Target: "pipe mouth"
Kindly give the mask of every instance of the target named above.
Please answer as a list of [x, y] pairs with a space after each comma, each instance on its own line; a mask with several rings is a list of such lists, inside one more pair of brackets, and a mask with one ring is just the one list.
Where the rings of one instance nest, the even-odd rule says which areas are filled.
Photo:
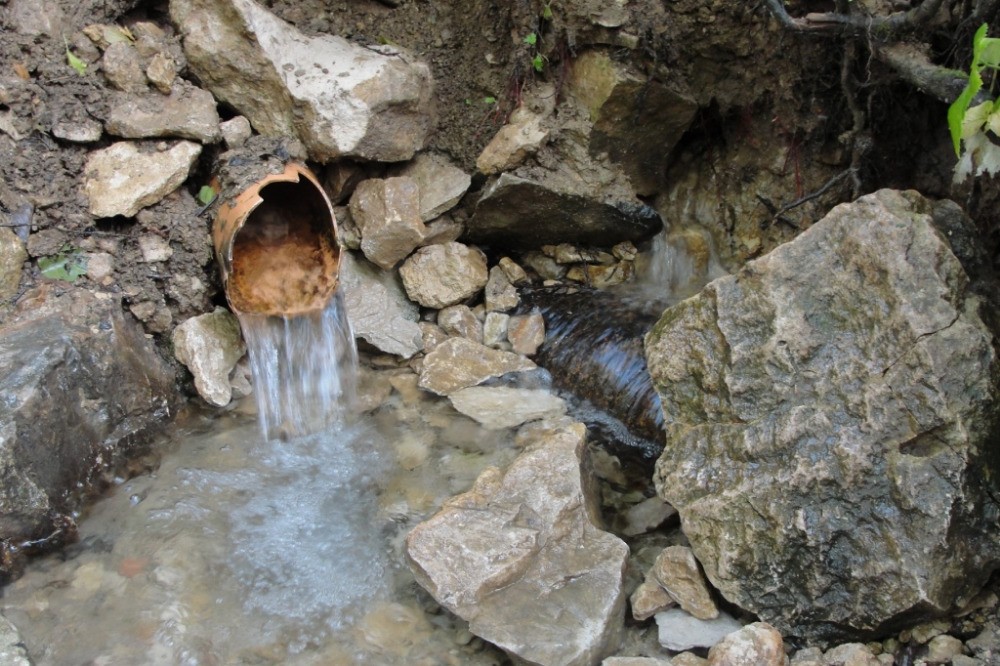
[[268, 175], [247, 188], [232, 201], [221, 204], [213, 229], [213, 238], [230, 307], [236, 312], [276, 316], [295, 316], [323, 310], [335, 293], [339, 281], [340, 249], [336, 223], [331, 204], [315, 176], [305, 166], [292, 163], [281, 173]]

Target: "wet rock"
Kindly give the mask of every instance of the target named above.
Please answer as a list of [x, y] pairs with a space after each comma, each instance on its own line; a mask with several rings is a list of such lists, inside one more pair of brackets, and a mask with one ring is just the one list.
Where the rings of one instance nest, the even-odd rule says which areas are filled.
[[699, 107], [696, 101], [667, 87], [603, 51], [590, 50], [574, 60], [567, 86], [569, 94], [585, 107], [593, 123], [588, 149], [594, 154], [607, 153], [611, 160], [621, 165], [638, 193], [644, 195], [653, 194], [663, 188], [668, 156], [691, 124]]
[[537, 152], [548, 136], [548, 130], [544, 125], [546, 118], [553, 112], [556, 96], [555, 87], [550, 84], [542, 84], [533, 92], [526, 95], [523, 104], [511, 114], [509, 122], [501, 128], [483, 150], [476, 162], [477, 169], [482, 173], [490, 175], [513, 169], [523, 163], [528, 156]]
[[435, 219], [455, 206], [471, 185], [471, 177], [448, 160], [446, 156], [430, 153], [421, 153], [399, 171], [399, 175], [412, 178], [417, 184], [419, 189], [419, 198], [420, 218], [425, 222]]
[[171, 0], [170, 16], [181, 35], [190, 68], [216, 97], [249, 118], [256, 131], [268, 136], [298, 136], [314, 161], [325, 162], [341, 156], [354, 156], [373, 161], [395, 162], [409, 160], [424, 144], [429, 130], [433, 127], [432, 82], [429, 68], [401, 50], [386, 46], [361, 46], [335, 35], [306, 36], [251, 0]]
[[536, 367], [534, 363], [520, 355], [493, 349], [467, 339], [454, 337], [438, 345], [425, 356], [420, 375], [419, 386], [438, 395], [448, 395], [464, 388], [475, 386], [490, 378], [499, 377], [510, 372], [530, 370]]
[[423, 306], [433, 308], [441, 308], [456, 304], [478, 293], [488, 282], [486, 258], [480, 250], [456, 242], [452, 242], [420, 248], [404, 262], [400, 269], [400, 275], [409, 298]]
[[444, 308], [438, 312], [437, 323], [446, 333], [467, 338], [476, 342], [483, 343], [484, 331], [483, 323], [478, 320], [470, 307], [463, 305], [456, 305]]
[[541, 665], [582, 665], [595, 663], [617, 646], [623, 621], [623, 575], [629, 551], [625, 543], [595, 527], [592, 517], [599, 515], [596, 499], [581, 473], [581, 464], [587, 466], [584, 425], [576, 423], [544, 431], [504, 472], [488, 467], [469, 492], [450, 499], [436, 515], [416, 527], [406, 538], [406, 555], [417, 580], [444, 607], [470, 622], [470, 631], [502, 648], [518, 660]]
[[173, 137], [189, 139], [205, 144], [216, 142], [220, 138], [219, 119], [215, 100], [209, 92], [188, 84], [176, 86], [168, 97], [158, 93], [119, 93], [112, 96], [109, 103], [110, 108], [104, 129], [111, 135], [132, 139], [162, 137]]
[[987, 624], [981, 632], [965, 642], [973, 656], [988, 663], [1000, 658], [1000, 630], [994, 621]]
[[127, 41], [123, 40], [108, 45], [101, 59], [101, 68], [106, 78], [113, 87], [126, 92], [143, 92], [147, 90], [146, 76], [142, 66], [141, 57], [135, 47]]
[[54, 123], [52, 127], [52, 133], [56, 138], [75, 143], [93, 143], [98, 141], [102, 138], [104, 129], [100, 122], [92, 119], [82, 119], [80, 120], [65, 120]]
[[544, 390], [524, 389], [499, 386], [491, 387], [474, 386], [450, 393], [449, 398], [456, 410], [475, 420], [486, 428], [493, 430], [514, 427], [531, 421], [560, 416], [566, 413], [566, 403], [561, 399]]
[[595, 191], [584, 182], [573, 187], [539, 181], [505, 173], [486, 187], [467, 226], [467, 238], [472, 242], [505, 247], [533, 247], [557, 243], [567, 238], [574, 238], [583, 244], [609, 246], [623, 240], [638, 240], [649, 237], [661, 228], [663, 222], [654, 210], [638, 202], [626, 199], [606, 201], [600, 190]]
[[539, 251], [529, 251], [522, 255], [523, 263], [540, 277], [546, 280], [558, 280], [565, 276], [568, 268], [557, 263], [555, 260]]
[[426, 232], [426, 228], [421, 220], [419, 206], [419, 189], [416, 181], [408, 177], [397, 177], [386, 179], [368, 179], [358, 185], [350, 200], [350, 212], [362, 235], [360, 246], [367, 258], [384, 269], [391, 269], [419, 246]]
[[933, 663], [949, 663], [954, 657], [963, 653], [963, 644], [961, 640], [952, 636], [946, 635], [939, 635], [930, 640], [928, 644], [928, 651], [926, 657], [927, 661]]
[[561, 243], [554, 246], [543, 246], [542, 250], [545, 255], [552, 257], [558, 264], [588, 263], [602, 265], [612, 265], [616, 263], [614, 255], [600, 250], [590, 250], [567, 243]]
[[177, 64], [171, 57], [163, 53], [157, 53], [151, 58], [146, 70], [146, 75], [148, 79], [156, 88], [160, 92], [164, 94], [170, 94], [173, 88], [173, 84], [177, 76], [178, 69]]
[[658, 613], [676, 605], [676, 603], [653, 577], [649, 576], [635, 589], [630, 598], [630, 602], [633, 618], [638, 621], [644, 621]]
[[520, 303], [516, 288], [512, 285], [503, 269], [495, 265], [489, 272], [484, 295], [485, 308], [489, 312], [506, 312], [516, 307]]
[[7, 666], [31, 666], [31, 662], [28, 657], [26, 649], [16, 627], [5, 617], [0, 614], [0, 662]]
[[605, 288], [631, 281], [635, 275], [634, 264], [630, 262], [621, 262], [613, 265], [590, 265], [574, 266], [567, 271], [566, 278], [596, 288]]
[[24, 262], [29, 258], [21, 239], [9, 228], [0, 226], [0, 301], [9, 301], [17, 294]]
[[528, 356], [533, 356], [545, 340], [545, 322], [541, 314], [536, 311], [526, 315], [515, 315], [510, 317], [507, 330], [507, 336], [515, 352]]
[[490, 312], [486, 314], [483, 326], [483, 342], [486, 346], [495, 348], [500, 347], [503, 343], [507, 341], [510, 316], [504, 313]]
[[499, 260], [498, 265], [504, 272], [511, 283], [516, 286], [520, 286], [529, 283], [529, 279], [524, 269], [509, 257], [503, 257]]
[[860, 643], [846, 643], [830, 649], [823, 656], [823, 662], [825, 666], [877, 666], [881, 665], [879, 661], [867, 645]]
[[224, 142], [227, 148], [231, 150], [241, 147], [252, 135], [252, 128], [248, 119], [243, 116], [237, 116], [220, 124], [220, 131]]
[[658, 527], [677, 514], [675, 509], [658, 497], [650, 497], [628, 508], [623, 515], [624, 525], [621, 532], [626, 536], [635, 536], [646, 533]]
[[728, 614], [721, 612], [715, 619], [701, 621], [680, 608], [672, 608], [655, 615], [658, 631], [659, 641], [662, 646], [674, 651], [682, 651], [694, 648], [710, 648], [729, 634], [742, 628], [742, 624]]
[[650, 371], [663, 405], [668, 441], [654, 478], [660, 495], [679, 510], [684, 531], [709, 580], [724, 597], [789, 634], [825, 639], [878, 630], [913, 615], [943, 614], [973, 598], [997, 564], [997, 533], [990, 528], [996, 492], [996, 459], [984, 454], [993, 445], [982, 439], [996, 427], [997, 369], [993, 336], [977, 315], [979, 299], [970, 291], [968, 276], [931, 223], [932, 204], [916, 194], [883, 190], [837, 208], [798, 238], [668, 310], [645, 340]]
[[746, 626], [726, 636], [708, 652], [708, 666], [785, 666], [789, 663], [784, 651], [783, 641], [780, 633], [767, 623], [757, 622]]
[[96, 217], [133, 216], [141, 209], [159, 201], [177, 188], [186, 180], [195, 161], [201, 152], [201, 145], [188, 141], [181, 141], [166, 150], [145, 152], [140, 145], [130, 142], [120, 142], [90, 154], [85, 167], [84, 191], [88, 199], [90, 212]]
[[[0, 539], [12, 544], [62, 533], [61, 517], [79, 508], [79, 488], [92, 480], [91, 474], [122, 462], [124, 457], [167, 420], [175, 397], [173, 373], [132, 319], [123, 315], [119, 299], [74, 288], [61, 297], [48, 290], [35, 290], [24, 297], [10, 324], [0, 333], [0, 401], [5, 407], [0, 414]], [[0, 572], [9, 574], [5, 563]]]
[[698, 619], [707, 620], [715, 619], [719, 613], [693, 553], [690, 548], [682, 546], [668, 546], [657, 557], [652, 570], [654, 576], [672, 598], [686, 611]]
[[347, 251], [341, 254], [341, 288], [348, 317], [355, 335], [384, 352], [408, 359], [424, 348], [423, 335], [417, 323], [419, 316], [418, 308], [408, 300], [394, 272], [377, 270], [368, 262], [356, 258]]
[[212, 405], [220, 407], [227, 405], [233, 396], [229, 377], [236, 364], [246, 351], [240, 330], [239, 322], [233, 314], [222, 308], [217, 308], [214, 312], [189, 319], [176, 327], [172, 335], [175, 357], [191, 371], [199, 395]]

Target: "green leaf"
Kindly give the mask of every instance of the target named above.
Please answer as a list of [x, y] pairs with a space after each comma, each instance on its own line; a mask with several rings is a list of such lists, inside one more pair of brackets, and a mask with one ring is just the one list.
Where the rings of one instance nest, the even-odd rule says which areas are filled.
[[81, 77], [86, 72], [87, 65], [83, 60], [78, 57], [67, 47], [66, 50], [67, 61], [70, 67], [72, 67]]
[[985, 48], [989, 45], [985, 42], [988, 26], [985, 22], [976, 32], [973, 39], [973, 55], [968, 82], [962, 93], [949, 107], [947, 115], [948, 124], [956, 155], [961, 155], [961, 141], [965, 116], [971, 102], [982, 87], [982, 80], [980, 72], [980, 58]]
[[491, 105], [496, 103], [496, 98], [492, 96], [487, 96], [483, 98], [483, 102], [486, 104]]
[[967, 139], [982, 129], [991, 114], [993, 102], [985, 102], [974, 107], [969, 108], [965, 113], [962, 120], [961, 139]]
[[542, 54], [536, 54], [532, 61], [531, 61], [534, 68], [537, 72], [542, 72], [544, 68], [544, 60]]
[[73, 282], [86, 273], [86, 259], [75, 250], [69, 250], [53, 256], [39, 258], [37, 263], [43, 276], [52, 279]]
[[545, 4], [543, 8], [542, 17], [545, 20], [551, 20], [553, 17], [553, 13], [550, 4]]
[[538, 38], [536, 32], [531, 32], [523, 38], [523, 43], [534, 46], [537, 42]]
[[216, 192], [212, 186], [208, 185], [203, 185], [200, 189], [197, 195], [197, 198], [199, 202], [206, 206], [215, 200]]

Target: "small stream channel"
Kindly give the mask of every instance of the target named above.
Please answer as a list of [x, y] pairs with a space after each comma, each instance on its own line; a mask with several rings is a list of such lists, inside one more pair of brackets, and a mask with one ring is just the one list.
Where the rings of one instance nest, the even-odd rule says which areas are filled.
[[[112, 493], [92, 506], [79, 523], [79, 543], [33, 562], [23, 577], [5, 588], [0, 609], [17, 626], [35, 666], [211, 664], [331, 664], [486, 665], [510, 663], [502, 652], [470, 634], [462, 621], [443, 611], [414, 581], [403, 556], [403, 538], [412, 527], [435, 512], [447, 498], [467, 490], [484, 467], [508, 465], [518, 454], [514, 430], [487, 430], [416, 386], [416, 376], [406, 371], [390, 378], [395, 391], [374, 412], [337, 422], [312, 436], [265, 439], [260, 428], [273, 429], [275, 416], [257, 418], [253, 396], [223, 415], [189, 413], [178, 419], [157, 447], [159, 461], [152, 471], [120, 481]], [[350, 388], [342, 367], [353, 355], [341, 351], [337, 382], [322, 390], [321, 400]], [[667, 261], [677, 248], [667, 245], [652, 261]], [[546, 378], [541, 370], [528, 378], [534, 388]], [[290, 403], [285, 395], [276, 398], [285, 410]], [[293, 352], [308, 355], [308, 344]], [[327, 354], [322, 343], [311, 348]], [[339, 338], [334, 324], [330, 340]]]

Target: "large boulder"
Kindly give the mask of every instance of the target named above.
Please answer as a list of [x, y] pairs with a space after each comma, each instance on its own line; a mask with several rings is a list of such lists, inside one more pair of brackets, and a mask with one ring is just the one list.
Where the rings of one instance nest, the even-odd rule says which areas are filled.
[[645, 339], [649, 370], [661, 399], [666, 425], [666, 446], [654, 476], [660, 495], [679, 510], [684, 530], [710, 581], [728, 600], [774, 624], [782, 633], [817, 639], [873, 636], [916, 618], [943, 614], [971, 599], [1000, 562], [997, 524], [1000, 462], [997, 440], [997, 392], [1000, 375], [993, 334], [976, 313], [980, 302], [963, 267], [932, 223], [933, 204], [915, 193], [883, 190], [837, 208], [800, 236], [733, 274], [710, 283], [701, 294], [668, 309]]
[[297, 136], [306, 147], [312, 159], [325, 162], [344, 155], [389, 162], [409, 160], [422, 146], [433, 124], [432, 83], [429, 67], [392, 47], [365, 47], [334, 35], [306, 36], [252, 0], [171, 0], [170, 14], [181, 35], [190, 68], [216, 97], [247, 117], [258, 132], [268, 136]]
[[406, 555], [417, 580], [443, 606], [469, 622], [470, 631], [506, 650], [520, 662], [550, 666], [581, 666], [595, 664], [615, 648], [623, 625], [624, 598], [623, 577], [629, 551], [624, 542], [595, 526], [600, 514], [586, 456], [585, 425], [575, 423], [537, 430], [538, 436], [504, 473], [492, 467], [482, 473], [471, 490], [448, 501], [436, 515], [416, 527], [406, 538]]

